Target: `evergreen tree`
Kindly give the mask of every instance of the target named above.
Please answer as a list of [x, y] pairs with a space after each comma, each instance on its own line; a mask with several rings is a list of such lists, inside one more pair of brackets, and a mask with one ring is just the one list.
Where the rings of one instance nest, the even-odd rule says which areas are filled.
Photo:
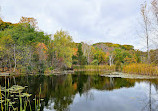
[[81, 65], [83, 55], [82, 48], [82, 44], [80, 43], [79, 42], [77, 54], [78, 60], [78, 64]]
[[79, 42], [77, 54], [78, 62], [79, 65], [86, 65], [87, 61], [86, 57], [84, 56], [83, 55], [82, 48], [82, 44], [80, 43]]

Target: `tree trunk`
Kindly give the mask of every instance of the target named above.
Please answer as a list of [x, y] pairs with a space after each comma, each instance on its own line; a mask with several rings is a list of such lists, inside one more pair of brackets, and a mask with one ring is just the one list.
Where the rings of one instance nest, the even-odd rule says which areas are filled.
[[112, 55], [110, 55], [109, 58], [109, 65], [111, 66], [113, 64]]
[[12, 67], [10, 59], [11, 59], [9, 54], [8, 56], [9, 60], [9, 64], [10, 70], [9, 68], [11, 74], [11, 67]]
[[147, 62], [150, 63], [150, 58], [149, 45], [149, 40], [148, 27], [147, 22], [145, 22], [145, 27], [146, 33], [147, 45]]
[[14, 66], [15, 64], [13, 72], [15, 72], [16, 68], [16, 60], [15, 47], [15, 43], [14, 46]]

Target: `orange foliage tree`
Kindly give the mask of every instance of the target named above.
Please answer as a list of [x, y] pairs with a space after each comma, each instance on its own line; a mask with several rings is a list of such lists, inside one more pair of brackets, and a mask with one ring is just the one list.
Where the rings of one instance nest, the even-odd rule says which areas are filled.
[[38, 24], [37, 20], [31, 17], [21, 17], [20, 21], [18, 22], [21, 23], [26, 23], [31, 25], [32, 27], [37, 28], [37, 22]]
[[40, 61], [44, 60], [44, 62], [47, 58], [47, 51], [48, 49], [44, 43], [38, 43], [36, 47], [37, 47], [37, 54], [39, 55], [39, 59]]

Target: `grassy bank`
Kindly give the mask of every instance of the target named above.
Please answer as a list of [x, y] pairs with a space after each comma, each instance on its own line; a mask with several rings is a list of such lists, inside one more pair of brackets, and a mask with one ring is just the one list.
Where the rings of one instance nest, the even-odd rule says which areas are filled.
[[[158, 76], [158, 66], [157, 66], [150, 64], [144, 64], [138, 63], [140, 64], [135, 63], [134, 64], [130, 64], [121, 66], [123, 68], [121, 68], [122, 70], [120, 72], [131, 74], [136, 74], [145, 75]], [[74, 70], [77, 71], [83, 71], [94, 72], [98, 71], [96, 72], [115, 72], [117, 67], [114, 65], [111, 66], [107, 65], [85, 65], [83, 66], [73, 66]]]
[[[118, 66], [114, 65], [111, 66], [107, 65], [86, 65], [78, 66], [80, 65], [73, 66], [74, 71], [82, 71], [87, 72], [88, 74], [90, 73], [95, 74], [96, 72], [98, 73], [102, 72], [100, 73], [104, 73], [107, 72], [105, 73], [113, 72], [117, 71], [130, 74], [134, 74], [147, 75], [151, 75], [158, 76], [158, 66], [151, 64], [144, 64], [138, 63], [140, 64], [136, 63], [132, 63], [134, 64], [122, 65], [120, 64], [119, 66], [117, 65]], [[71, 71], [62, 71], [58, 70], [60, 71], [50, 70], [49, 69], [47, 70], [42, 74], [59, 74], [72, 73], [73, 71], [69, 72]], [[15, 74], [26, 74], [26, 72], [24, 73], [25, 72], [20, 73], [22, 72], [18, 73]], [[41, 74], [39, 73], [30, 73], [33, 74]], [[120, 67], [119, 69], [118, 71], [118, 67]], [[7, 72], [10, 73], [10, 71]], [[13, 75], [15, 75], [14, 73]], [[12, 73], [11, 74], [12, 76]]]
[[131, 64], [123, 66], [122, 72], [123, 72], [131, 74], [135, 74], [148, 75], [158, 75], [158, 67], [154, 65], [150, 64]]
[[74, 70], [77, 71], [115, 71], [116, 67], [115, 69], [115, 65], [110, 66], [108, 65], [84, 65], [80, 66], [73, 66]]

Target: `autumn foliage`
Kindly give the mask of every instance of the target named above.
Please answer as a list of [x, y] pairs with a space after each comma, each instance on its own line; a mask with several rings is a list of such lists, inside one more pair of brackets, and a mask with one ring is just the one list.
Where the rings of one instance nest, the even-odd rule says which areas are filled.
[[44, 43], [38, 43], [36, 47], [37, 47], [37, 51], [36, 52], [39, 56], [39, 60], [46, 60], [47, 58], [47, 51], [48, 49]]
[[139, 64], [141, 63], [137, 64], [133, 63], [134, 64], [125, 65], [123, 68], [123, 72], [132, 74], [136, 74], [149, 75], [158, 75], [158, 67], [154, 65], [148, 64]]

